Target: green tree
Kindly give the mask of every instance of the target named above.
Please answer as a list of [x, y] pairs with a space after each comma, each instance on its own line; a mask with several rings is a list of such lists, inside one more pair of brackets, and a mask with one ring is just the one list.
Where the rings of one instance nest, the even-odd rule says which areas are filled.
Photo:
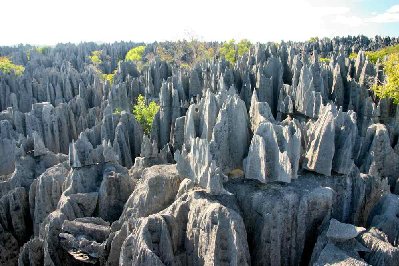
[[233, 64], [235, 63], [238, 57], [238, 56], [242, 56], [249, 51], [250, 48], [252, 44], [249, 40], [245, 39], [240, 40], [237, 44], [234, 39], [232, 39], [228, 41], [223, 43], [222, 46], [219, 50], [220, 55], [222, 56], [228, 61]]
[[89, 56], [90, 59], [93, 64], [98, 65], [102, 63], [102, 61], [100, 57], [102, 53], [102, 51], [100, 50], [95, 50], [97, 51], [92, 51], [91, 56]]
[[238, 56], [242, 56], [250, 50], [251, 45], [252, 45], [250, 41], [246, 39], [242, 39], [237, 45], [237, 50]]
[[319, 38], [317, 37], [311, 37], [308, 41], [308, 42], [313, 43], [315, 43], [319, 41]]
[[160, 106], [153, 101], [152, 101], [147, 105], [145, 102], [145, 100], [144, 96], [140, 94], [137, 99], [137, 103], [134, 105], [133, 109], [133, 113], [137, 121], [142, 125], [144, 133], [148, 135], [151, 131], [151, 127], [155, 116], [156, 114], [159, 110]]
[[395, 53], [399, 53], [399, 43], [398, 45], [390, 46], [380, 49], [376, 51], [368, 51], [364, 53], [368, 56], [368, 58], [371, 62], [376, 63], [378, 60], [383, 61], [386, 56], [389, 56]]
[[22, 75], [25, 69], [24, 66], [14, 64], [8, 57], [4, 56], [2, 57], [0, 57], [0, 72], [7, 74], [14, 72], [16, 76]]
[[141, 61], [145, 50], [145, 46], [138, 46], [129, 50], [127, 54], [126, 55], [125, 60], [128, 61]]
[[357, 53], [352, 52], [349, 56], [349, 59], [356, 60], [357, 56]]
[[383, 63], [385, 76], [386, 76], [385, 81], [382, 85], [377, 84], [372, 87], [372, 89], [379, 98], [392, 98], [395, 104], [399, 104], [399, 53], [394, 53], [389, 55], [387, 60]]
[[101, 78], [103, 81], [107, 81], [111, 84], [113, 83], [115, 74], [117, 73], [118, 69], [115, 69], [112, 73], [108, 74], [102, 74], [100, 70], [98, 70], [101, 74]]
[[319, 58], [319, 62], [323, 62], [324, 63], [329, 64], [331, 60], [330, 58]]
[[219, 51], [222, 56], [228, 61], [233, 64], [236, 62], [236, 46], [235, 41], [236, 40], [232, 39], [227, 42], [224, 42], [222, 46]]
[[50, 47], [48, 46], [38, 46], [40, 47], [35, 47], [36, 52], [43, 54], [46, 54], [50, 49]]

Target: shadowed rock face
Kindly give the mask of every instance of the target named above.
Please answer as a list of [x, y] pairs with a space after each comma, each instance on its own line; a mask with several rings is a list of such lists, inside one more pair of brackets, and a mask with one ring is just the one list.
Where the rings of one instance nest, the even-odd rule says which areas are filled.
[[[397, 265], [399, 260], [399, 107], [387, 99], [377, 99], [369, 89], [376, 80], [384, 81], [383, 65], [369, 61], [364, 52], [399, 43], [397, 38], [346, 37], [307, 43], [256, 44], [233, 64], [221, 58], [204, 61], [196, 60], [194, 65], [182, 67], [177, 64], [163, 61], [158, 57], [159, 45], [166, 51], [174, 50], [174, 43], [146, 44], [144, 63], [119, 61], [135, 43], [98, 44], [91, 43], [59, 45], [42, 54], [32, 49], [29, 61], [23, 47], [0, 48], [0, 54], [11, 57], [14, 63], [24, 65], [26, 71], [20, 76], [0, 72], [0, 265], [291, 265]], [[152, 123], [151, 135], [144, 135], [142, 127], [131, 112], [139, 94], [161, 106]], [[94, 50], [102, 50], [102, 63], [95, 65], [88, 58]], [[115, 73], [113, 82], [105, 81], [99, 74]], [[359, 53], [356, 59], [347, 58], [351, 51]], [[329, 63], [320, 62], [319, 57], [332, 59]], [[186, 54], [177, 61], [182, 62], [192, 55]], [[208, 44], [216, 49], [219, 44]]]

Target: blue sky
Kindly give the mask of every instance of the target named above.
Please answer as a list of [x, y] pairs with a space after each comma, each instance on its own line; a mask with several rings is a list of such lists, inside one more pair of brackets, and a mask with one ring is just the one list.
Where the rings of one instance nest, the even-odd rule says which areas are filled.
[[228, 1], [206, 0], [154, 0], [150, 1], [118, 0], [14, 0], [3, 1], [0, 19], [0, 45], [10, 45], [24, 43], [39, 45], [51, 45], [61, 42], [72, 42], [77, 43], [83, 41], [110, 42], [123, 40], [142, 41], [146, 42], [181, 39], [194, 36], [202, 40], [213, 40], [220, 41], [233, 38], [238, 39], [247, 38], [254, 41], [306, 40], [313, 36], [330, 37], [362, 34], [368, 36], [382, 35], [399, 36], [399, 2], [392, 0], [279, 0], [275, 1], [263, 0], [232, 0]]

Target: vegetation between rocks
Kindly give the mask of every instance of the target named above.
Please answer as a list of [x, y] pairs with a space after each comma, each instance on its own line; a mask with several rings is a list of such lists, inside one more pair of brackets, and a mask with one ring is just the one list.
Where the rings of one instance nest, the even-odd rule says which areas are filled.
[[24, 66], [14, 64], [8, 57], [4, 56], [2, 57], [0, 57], [0, 72], [7, 74], [13, 73], [18, 76], [22, 75], [25, 69]]

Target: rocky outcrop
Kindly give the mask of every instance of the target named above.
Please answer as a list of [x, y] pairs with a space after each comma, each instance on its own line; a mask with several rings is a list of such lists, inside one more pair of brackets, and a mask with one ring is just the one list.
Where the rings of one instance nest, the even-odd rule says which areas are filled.
[[361, 171], [373, 175], [379, 175], [383, 177], [388, 177], [389, 183], [392, 189], [394, 189], [395, 182], [396, 182], [399, 164], [399, 155], [395, 153], [391, 146], [387, 130], [385, 126], [381, 124], [374, 124], [367, 129], [367, 133], [363, 141], [362, 145], [357, 162]]
[[138, 182], [134, 191], [126, 202], [121, 218], [123, 220], [133, 217], [135, 218], [144, 217], [162, 210], [172, 204], [178, 191], [181, 178], [178, 173], [175, 165], [157, 165], [145, 169], [142, 174], [140, 179]]
[[100, 261], [103, 259], [106, 248], [106, 240], [110, 232], [110, 228], [109, 224], [100, 218], [86, 217], [88, 218], [78, 218], [72, 221], [65, 220], [62, 225], [62, 233], [59, 234], [60, 242], [61, 247], [69, 253], [78, 263], [81, 262], [94, 264], [98, 262], [102, 264], [106, 261]]
[[332, 170], [338, 173], [344, 174], [348, 174], [354, 166], [354, 161], [358, 139], [357, 135], [356, 118], [355, 114], [350, 111], [346, 113], [336, 109], [335, 105], [328, 105], [321, 108], [321, 112], [319, 118], [315, 122], [310, 124], [307, 133], [306, 153], [303, 167], [310, 170], [326, 175], [330, 175]]
[[237, 95], [227, 98], [219, 112], [219, 114], [214, 127], [210, 144], [210, 151], [218, 167], [225, 173], [227, 173], [237, 168], [242, 168], [242, 162], [248, 150], [250, 138], [248, 124], [249, 126], [249, 121], [245, 104]]
[[[155, 265], [162, 265], [166, 264], [175, 265], [185, 264], [200, 265], [219, 265], [225, 263], [232, 265], [250, 265], [249, 255], [244, 224], [235, 204], [233, 196], [222, 196], [214, 197], [210, 205], [210, 198], [202, 191], [189, 193], [177, 199], [175, 203], [163, 212], [140, 219], [137, 224], [122, 245], [120, 265], [126, 265], [132, 262], [136, 265], [144, 265], [148, 263]], [[198, 226], [204, 229], [199, 230]]]
[[301, 151], [301, 132], [295, 121], [287, 121], [287, 125], [278, 125], [268, 122], [264, 122], [259, 125], [251, 142], [251, 145], [249, 149], [248, 156], [245, 161], [245, 170], [246, 178], [256, 179], [264, 183], [274, 181], [290, 182], [292, 179], [296, 179]]
[[181, 154], [178, 150], [175, 154], [175, 159], [177, 163], [177, 169], [179, 173], [182, 177], [187, 177], [195, 183], [204, 188], [211, 194], [220, 194], [224, 193], [222, 182], [223, 182], [224, 176], [220, 169], [216, 167], [216, 162], [212, 158], [210, 151], [209, 145], [207, 140], [203, 139], [196, 138], [191, 141], [191, 151], [188, 151], [184, 144]]
[[[219, 43], [166, 42], [146, 44], [142, 62], [120, 61], [135, 44], [127, 42], [109, 44], [82, 43], [78, 45], [62, 44], [41, 51], [28, 46], [0, 47], [0, 54], [25, 67], [23, 75], [0, 72], [0, 265], [257, 265], [323, 265], [327, 264], [356, 265], [398, 265], [398, 224], [399, 108], [390, 99], [377, 99], [369, 87], [384, 80], [383, 64], [369, 61], [364, 52], [399, 43], [399, 38], [369, 38], [360, 36], [316, 40], [312, 42], [296, 42], [256, 44], [232, 63], [217, 52], [212, 59], [200, 60], [195, 56], [220, 49]], [[143, 135], [143, 129], [132, 113], [132, 107], [141, 93], [146, 102], [154, 101], [161, 106], [153, 121], [150, 135]], [[98, 52], [101, 63], [93, 63], [90, 56]], [[358, 52], [357, 60], [348, 58], [351, 52]], [[170, 63], [163, 60], [169, 55], [173, 55]], [[325, 62], [318, 57], [329, 58], [330, 62]]]
[[310, 68], [306, 65], [302, 67], [300, 74], [299, 82], [296, 88], [295, 93], [295, 110], [300, 113], [306, 116], [313, 118], [317, 118], [319, 114], [319, 110], [322, 103], [321, 96], [320, 92], [317, 92], [314, 83], [314, 78]]

